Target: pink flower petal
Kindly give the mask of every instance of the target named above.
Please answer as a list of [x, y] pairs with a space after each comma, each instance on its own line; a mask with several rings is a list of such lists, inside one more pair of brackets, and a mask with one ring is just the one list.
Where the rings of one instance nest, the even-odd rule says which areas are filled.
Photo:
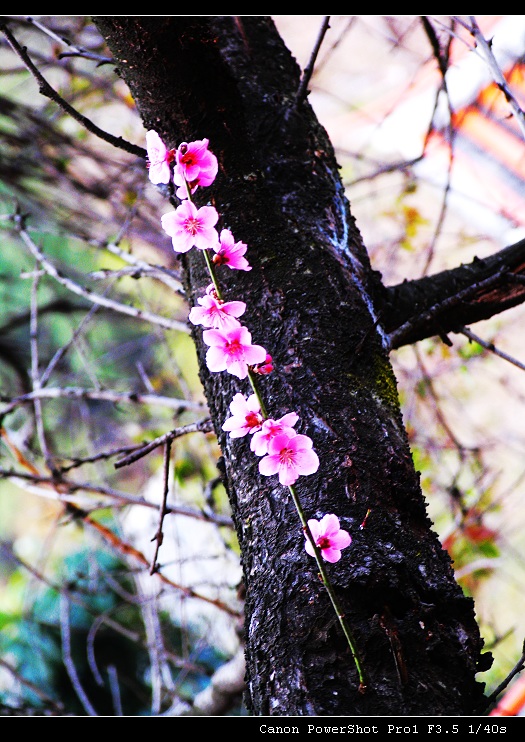
[[266, 456], [259, 461], [259, 469], [260, 473], [266, 476], [269, 476], [277, 473], [279, 469], [279, 456]]
[[150, 181], [154, 184], [165, 184], [169, 183], [171, 173], [169, 163], [173, 160], [172, 152], [167, 149], [156, 131], [151, 130], [146, 133], [146, 143], [148, 162], [148, 173]]
[[[339, 519], [333, 514], [327, 514], [319, 522], [315, 519], [308, 520], [308, 525], [312, 536], [324, 559], [329, 562], [337, 562], [341, 557], [341, 549], [345, 548], [350, 545], [352, 540], [350, 535], [347, 531], [340, 529]], [[305, 549], [310, 556], [315, 556], [315, 551], [309, 538], [306, 536]]]
[[219, 347], [214, 346], [209, 348], [206, 354], [206, 361], [208, 369], [213, 372], [218, 372], [226, 370], [226, 365], [224, 357], [224, 354]]

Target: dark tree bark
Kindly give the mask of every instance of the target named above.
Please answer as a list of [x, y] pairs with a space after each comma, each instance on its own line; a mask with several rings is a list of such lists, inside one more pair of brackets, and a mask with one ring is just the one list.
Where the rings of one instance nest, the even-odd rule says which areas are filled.
[[[249, 383], [225, 373], [208, 372], [200, 330], [194, 330], [202, 380], [224, 459], [225, 478], [242, 553], [246, 598], [247, 705], [254, 715], [468, 715], [483, 707], [483, 686], [475, 677], [483, 667], [482, 645], [471, 602], [456, 583], [448, 554], [443, 550], [429, 520], [403, 426], [382, 318], [376, 315], [371, 299], [384, 290], [371, 267], [344, 193], [331, 143], [306, 100], [297, 100], [301, 72], [267, 16], [98, 16], [93, 19], [107, 42], [123, 80], [128, 84], [146, 128], [156, 129], [168, 146], [207, 137], [221, 167], [214, 186], [196, 192], [200, 204], [211, 199], [236, 240], [246, 241], [252, 272], [230, 271], [220, 275], [227, 299], [243, 299], [249, 307], [242, 321], [275, 359], [276, 370], [262, 380], [261, 391], [272, 418], [295, 410], [300, 416], [299, 431], [312, 437], [321, 463], [317, 474], [298, 479], [297, 491], [308, 518], [335, 512], [354, 540], [340, 561], [329, 567], [329, 574], [355, 638], [367, 679], [367, 691], [360, 694], [355, 664], [313, 560], [305, 552], [301, 525], [288, 491], [273, 477], [261, 477], [247, 439], [230, 439], [221, 429], [234, 393], [250, 393]], [[188, 300], [193, 305], [209, 283], [202, 254], [194, 249], [182, 257]], [[159, 241], [167, 239], [161, 230], [159, 213]]]

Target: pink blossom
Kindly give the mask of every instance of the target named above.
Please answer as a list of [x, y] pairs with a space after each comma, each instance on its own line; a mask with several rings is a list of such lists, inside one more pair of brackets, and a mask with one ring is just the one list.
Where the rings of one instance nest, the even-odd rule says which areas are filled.
[[175, 157], [175, 149], [168, 150], [162, 141], [157, 132], [153, 130], [149, 130], [146, 134], [146, 142], [148, 162], [148, 172], [150, 181], [154, 184], [165, 184], [169, 183], [171, 175], [170, 163], [174, 161]]
[[204, 330], [203, 335], [203, 341], [211, 347], [207, 350], [206, 360], [209, 370], [213, 372], [225, 370], [243, 380], [248, 374], [248, 366], [258, 363], [263, 362], [266, 356], [266, 351], [261, 345], [251, 345], [251, 334], [245, 326], [240, 326], [227, 331], [223, 331], [216, 329]]
[[[348, 547], [352, 540], [350, 535], [347, 531], [340, 529], [340, 525], [339, 520], [335, 514], [327, 514], [319, 521], [315, 519], [308, 520], [308, 525], [313, 538], [323, 557], [326, 561], [333, 563], [338, 561], [341, 557], [341, 549]], [[305, 544], [305, 549], [309, 555], [315, 556], [315, 551], [309, 538], [307, 536]]]
[[200, 307], [194, 306], [189, 313], [189, 320], [194, 324], [223, 330], [227, 330], [240, 325], [237, 318], [243, 314], [246, 308], [246, 303], [239, 301], [234, 301], [226, 302], [218, 298], [213, 283], [207, 289], [204, 297], [197, 299]]
[[198, 184], [205, 186], [212, 183], [218, 171], [218, 162], [216, 157], [212, 153], [208, 151], [209, 139], [203, 139], [188, 143], [184, 142], [179, 145], [176, 154], [177, 163], [176, 168], [178, 175], [191, 184], [198, 180]]
[[200, 249], [215, 248], [218, 243], [218, 235], [215, 226], [219, 217], [218, 213], [213, 206], [203, 206], [198, 209], [191, 201], [187, 200], [179, 205], [176, 210], [162, 216], [161, 221], [163, 229], [172, 239], [173, 247], [176, 252], [185, 253], [194, 246]]
[[194, 194], [199, 186], [209, 186], [215, 178], [216, 170], [208, 171], [203, 170], [191, 181], [187, 181], [180, 166], [176, 165], [173, 171], [173, 181], [177, 187], [176, 196], [182, 200], [189, 198], [189, 194]]
[[176, 196], [182, 200], [189, 198], [189, 194], [194, 194], [198, 187], [211, 185], [215, 177], [215, 172], [212, 176], [205, 171], [201, 171], [197, 177], [190, 182], [186, 180], [179, 166], [175, 165], [173, 172], [173, 181], [177, 187]]
[[264, 362], [260, 364], [256, 364], [253, 368], [253, 372], [262, 375], [267, 375], [272, 372], [274, 368], [272, 356], [267, 352], [266, 358]]
[[222, 429], [230, 432], [230, 437], [233, 438], [243, 437], [249, 433], [253, 434], [260, 429], [263, 419], [259, 402], [255, 394], [251, 394], [247, 399], [240, 393], [236, 393], [230, 405], [230, 410], [232, 414], [223, 424]]
[[300, 475], [307, 475], [315, 473], [319, 466], [319, 460], [317, 454], [312, 450], [313, 442], [307, 435], [296, 434], [294, 430], [293, 436], [287, 433], [279, 433], [268, 442], [268, 454], [259, 461], [259, 472], [266, 476], [278, 473], [280, 484], [287, 486], [292, 485]]
[[216, 254], [213, 258], [213, 262], [217, 265], [226, 265], [232, 269], [249, 271], [251, 268], [246, 258], [243, 257], [247, 249], [247, 245], [241, 241], [235, 242], [231, 231], [227, 229], [223, 229], [220, 234], [219, 243], [213, 247]]
[[258, 456], [265, 456], [268, 452], [268, 447], [271, 440], [280, 433], [284, 433], [291, 437], [297, 433], [293, 428], [299, 418], [297, 414], [293, 412], [285, 415], [278, 420], [266, 419], [263, 423], [261, 429], [254, 434], [250, 446], [251, 450]]

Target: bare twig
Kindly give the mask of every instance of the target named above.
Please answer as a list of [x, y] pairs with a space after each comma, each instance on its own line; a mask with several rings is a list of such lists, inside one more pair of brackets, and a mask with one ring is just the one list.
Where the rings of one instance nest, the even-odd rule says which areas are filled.
[[51, 375], [56, 367], [64, 357], [68, 350], [72, 347], [76, 340], [81, 334], [86, 326], [94, 315], [99, 309], [101, 305], [93, 305], [87, 314], [83, 318], [77, 327], [75, 328], [69, 341], [57, 350], [48, 364], [40, 379], [40, 387], [44, 387], [47, 383]]
[[[124, 555], [148, 570], [150, 564], [142, 552], [120, 538], [112, 531], [97, 520], [92, 519], [85, 511], [71, 503], [66, 503], [66, 511], [73, 517], [84, 523], [86, 527], [90, 528], [103, 540], [107, 547], [112, 549], [120, 556]], [[234, 617], [239, 618], [241, 613], [220, 600], [207, 597], [170, 579], [159, 570], [155, 574], [161, 582], [180, 592], [186, 597], [205, 602]], [[121, 633], [125, 632], [124, 628], [105, 615], [104, 621], [110, 626]], [[43, 579], [31, 566], [17, 559], [32, 574], [37, 575], [39, 579]], [[61, 595], [66, 592], [66, 588], [51, 585]], [[73, 594], [67, 599], [77, 602]], [[51, 584], [45, 579], [46, 583]]]
[[[27, 483], [34, 486], [30, 491], [48, 499], [57, 500], [65, 504], [71, 503], [81, 507], [81, 498], [76, 494], [80, 491], [100, 495], [124, 506], [137, 505], [157, 509], [157, 504], [147, 501], [142, 497], [122, 492], [113, 488], [95, 485], [88, 482], [76, 482], [62, 477], [58, 481], [56, 476], [47, 475], [34, 472], [26, 472], [0, 467], [0, 479], [8, 479], [16, 481], [20, 484]], [[91, 497], [83, 503], [84, 510], [94, 511], [108, 506], [107, 500], [96, 502]], [[39, 486], [38, 492], [34, 489]]]
[[458, 332], [466, 336], [470, 340], [475, 342], [485, 349], [491, 352], [519, 368], [525, 371], [525, 364], [519, 361], [515, 358], [497, 348], [492, 342], [486, 341], [474, 333], [469, 328], [463, 327], [458, 328]]
[[341, 154], [352, 157], [359, 161], [365, 161], [376, 166], [376, 169], [369, 173], [349, 180], [345, 180], [345, 186], [350, 187], [363, 182], [368, 182], [387, 174], [398, 172], [410, 172], [413, 166], [422, 160], [423, 154], [409, 160], [402, 160], [391, 163], [381, 164], [375, 159], [368, 157], [364, 157], [362, 153], [358, 152], [350, 152], [347, 150], [337, 150]]
[[118, 682], [118, 677], [117, 670], [114, 664], [110, 664], [107, 668], [110, 690], [116, 717], [117, 716], [124, 716], [123, 712], [120, 689]]
[[296, 96], [295, 103], [297, 109], [305, 99], [308, 93], [308, 85], [312, 76], [316, 60], [321, 46], [329, 26], [330, 16], [325, 16], [322, 23], [316, 42], [312, 51], [310, 59], [307, 66], [304, 70]]
[[62, 275], [48, 259], [31, 238], [24, 225], [24, 216], [15, 213], [12, 217], [18, 233], [32, 254], [38, 261], [47, 274], [69, 290], [93, 303], [114, 311], [148, 322], [158, 325], [166, 329], [176, 330], [189, 334], [187, 323], [166, 318], [147, 311], [135, 308], [107, 298], [81, 286], [68, 277]]
[[[120, 403], [152, 405], [157, 405], [178, 411], [185, 410], [203, 411], [206, 407], [201, 403], [182, 399], [150, 394], [142, 394], [131, 392], [118, 392], [106, 390], [91, 390], [75, 387], [54, 388], [48, 387], [38, 389], [26, 394], [10, 399], [6, 408], [0, 412], [0, 422], [8, 414], [22, 404], [33, 402], [35, 398], [46, 399], [80, 399], [106, 401], [114, 403]], [[0, 398], [3, 402], [5, 399]]]
[[159, 437], [122, 459], [115, 463], [115, 468], [120, 468], [128, 465], [132, 463], [146, 455], [156, 448], [167, 443], [172, 441], [176, 438], [194, 432], [213, 432], [213, 427], [211, 419], [207, 419], [175, 429]]
[[104, 249], [117, 256], [130, 265], [162, 282], [176, 293], [180, 294], [182, 290], [182, 283], [179, 277], [171, 270], [163, 266], [150, 264], [136, 257], [129, 252], [120, 248], [117, 242], [103, 243], [91, 240], [89, 244], [101, 249]]
[[474, 16], [470, 16], [470, 26], [459, 18], [458, 21], [463, 27], [469, 31], [475, 40], [479, 56], [484, 59], [489, 69], [496, 84], [503, 94], [513, 113], [525, 140], [525, 114], [511, 90], [492, 49], [492, 42], [485, 39]]
[[62, 648], [62, 654], [65, 668], [77, 695], [85, 710], [89, 716], [99, 716], [92, 705], [80, 681], [72, 655], [71, 650], [71, 641], [69, 619], [69, 601], [63, 592], [60, 597], [60, 617]]
[[163, 477], [164, 483], [162, 499], [159, 509], [159, 524], [154, 539], [156, 543], [150, 569], [150, 574], [157, 572], [159, 567], [157, 560], [160, 547], [163, 541], [163, 524], [166, 514], [170, 512], [167, 506], [167, 500], [169, 492], [169, 474], [172, 439], [168, 439], [165, 444], [164, 457], [164, 468]]
[[489, 708], [495, 701], [500, 694], [504, 691], [515, 676], [525, 668], [525, 641], [523, 644], [521, 657], [507, 676], [489, 696], [484, 701], [484, 709]]
[[[68, 599], [70, 603], [74, 603], [82, 607], [88, 614], [93, 615], [93, 606], [91, 601], [85, 601], [80, 597], [78, 586], [76, 591], [72, 591], [67, 588], [53, 582], [47, 578], [34, 567], [21, 558], [10, 548], [2, 543], [1, 550], [6, 551], [13, 560], [20, 566], [27, 571], [40, 582], [59, 595], [67, 593]], [[107, 626], [113, 630], [131, 641], [136, 642], [140, 641], [140, 633], [132, 631], [114, 620], [108, 614], [101, 614], [98, 618]]]
[[147, 154], [146, 150], [125, 140], [121, 137], [116, 137], [104, 131], [97, 126], [90, 120], [79, 112], [60, 96], [42, 75], [33, 63], [28, 54], [26, 49], [20, 45], [9, 29], [5, 22], [0, 22], [0, 30], [3, 32], [12, 48], [37, 81], [40, 93], [53, 101], [63, 110], [92, 134], [116, 147], [129, 153], [145, 159]]
[[[38, 391], [42, 386], [39, 370], [38, 327], [37, 299], [38, 285], [40, 278], [40, 274], [35, 274], [32, 284], [31, 297], [30, 320], [30, 337], [31, 359], [31, 375], [33, 390]], [[41, 401], [38, 396], [34, 398], [33, 405], [35, 416], [37, 432], [41, 450], [45, 461], [48, 468], [53, 472], [54, 466], [51, 456], [48, 449], [43, 418]]]
[[418, 365], [421, 371], [427, 389], [433, 401], [432, 407], [435, 413], [436, 418], [442, 427], [452, 443], [457, 450], [460, 459], [463, 459], [465, 451], [470, 450], [468, 447], [461, 443], [451, 428], [442, 411], [439, 397], [436, 391], [431, 377], [426, 368], [421, 355], [416, 344], [414, 350]]
[[144, 443], [119, 447], [118, 448], [100, 452], [91, 456], [81, 457], [77, 458], [67, 457], [71, 460], [71, 464], [63, 464], [56, 469], [62, 474], [85, 465], [103, 460], [107, 460], [119, 455], [131, 453], [143, 447]]
[[79, 56], [85, 58], [98, 62], [99, 65], [105, 64], [114, 62], [112, 58], [93, 53], [81, 47], [76, 46], [63, 36], [59, 36], [46, 26], [30, 16], [26, 16], [26, 21], [37, 28], [55, 41], [61, 44], [65, 44], [71, 51], [62, 53], [58, 55], [59, 59], [63, 57]]
[[424, 150], [434, 126], [434, 115], [436, 111], [441, 93], [445, 94], [449, 113], [449, 121], [447, 125], [447, 136], [449, 143], [446, 181], [443, 192], [441, 205], [433, 235], [428, 247], [425, 263], [422, 271], [423, 275], [427, 274], [434, 256], [435, 246], [444, 224], [447, 206], [447, 202], [451, 187], [451, 177], [454, 158], [454, 141], [456, 132], [452, 125], [453, 115], [452, 106], [448, 89], [446, 76], [450, 59], [450, 47], [452, 38], [450, 35], [445, 51], [442, 51], [437, 35], [427, 16], [422, 16], [422, 23], [432, 48], [441, 76], [441, 84], [435, 99], [434, 110], [431, 123], [425, 139]]
[[19, 673], [19, 671], [4, 659], [0, 657], [0, 666], [10, 672], [20, 685], [25, 686], [45, 703], [50, 705], [58, 712], [64, 712], [64, 707], [62, 703], [50, 697], [35, 684], [28, 680]]
[[[158, 504], [147, 500], [142, 497], [123, 492], [110, 487], [106, 487], [86, 482], [76, 482], [63, 477], [60, 478], [60, 492], [56, 490], [57, 481], [56, 477], [37, 473], [22, 472], [17, 470], [0, 467], [0, 479], [10, 479], [15, 481], [28, 483], [36, 486], [41, 485], [38, 490], [32, 489], [35, 494], [51, 499], [81, 507], [81, 500], [76, 493], [80, 491], [88, 493], [97, 494], [114, 501], [113, 507], [117, 504], [123, 506], [136, 505], [153, 509], [158, 509]], [[210, 510], [203, 510], [182, 505], [172, 505], [169, 510], [170, 514], [181, 515], [201, 521], [213, 523], [218, 526], [231, 528], [233, 524], [229, 516], [221, 515]], [[108, 507], [107, 499], [99, 502], [86, 498], [83, 507], [84, 512], [92, 512], [99, 509]]]
[[[86, 526], [94, 530], [99, 536], [103, 538], [106, 545], [112, 548], [119, 554], [126, 554], [126, 556], [132, 558], [145, 568], [149, 570], [149, 563], [143, 553], [128, 543], [123, 542], [115, 533], [98, 521], [93, 519], [74, 506], [70, 505], [69, 508], [73, 515], [82, 519]], [[239, 617], [239, 612], [222, 601], [217, 599], [210, 598], [199, 593], [190, 588], [175, 582], [169, 578], [159, 570], [154, 574], [165, 584], [179, 591], [187, 598], [193, 598], [214, 606], [232, 616]]]

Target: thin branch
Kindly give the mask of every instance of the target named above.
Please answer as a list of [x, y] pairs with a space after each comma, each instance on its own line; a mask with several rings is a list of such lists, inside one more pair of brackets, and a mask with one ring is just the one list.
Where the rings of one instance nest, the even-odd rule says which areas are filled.
[[345, 187], [350, 187], [363, 182], [368, 182], [373, 180], [386, 174], [395, 173], [399, 171], [404, 173], [410, 171], [412, 167], [422, 160], [423, 154], [417, 156], [409, 160], [398, 161], [384, 164], [380, 164], [372, 158], [363, 156], [361, 153], [338, 149], [338, 153], [352, 157], [359, 161], [365, 161], [371, 164], [377, 165], [376, 169], [371, 172], [344, 182]]
[[[71, 505], [69, 507], [72, 514], [79, 518], [81, 518], [85, 525], [95, 530], [98, 536], [104, 539], [104, 541], [108, 546], [113, 548], [116, 552], [133, 558], [142, 566], [149, 570], [149, 564], [147, 559], [140, 551], [129, 544], [124, 542], [112, 531], [97, 520], [91, 518], [79, 509]], [[187, 598], [193, 598], [206, 603], [212, 605], [234, 617], [240, 617], [239, 612], [222, 601], [217, 599], [210, 598], [199, 593], [170, 579], [159, 570], [155, 573], [163, 583], [179, 591]]]
[[[31, 376], [33, 391], [38, 391], [42, 386], [39, 370], [38, 327], [37, 298], [40, 275], [35, 274], [32, 284], [31, 294], [30, 315], [30, 337], [31, 359]], [[53, 471], [53, 462], [48, 448], [43, 418], [41, 400], [36, 396], [33, 402], [36, 424], [37, 433], [40, 446], [44, 459], [48, 468]]]
[[470, 26], [460, 19], [457, 20], [466, 29], [471, 33], [476, 42], [476, 49], [479, 50], [478, 54], [486, 63], [496, 84], [503, 94], [515, 117], [522, 134], [525, 140], [525, 113], [512, 92], [492, 50], [492, 41], [487, 41], [481, 31], [474, 16], [470, 16]]
[[116, 137], [104, 131], [97, 126], [90, 120], [79, 112], [60, 96], [41, 74], [30, 58], [25, 48], [20, 45], [9, 29], [5, 22], [0, 22], [0, 30], [2, 30], [12, 48], [37, 81], [40, 93], [54, 102], [63, 110], [92, 134], [116, 147], [129, 153], [145, 159], [147, 155], [146, 150], [125, 140], [121, 137]]
[[[124, 555], [128, 558], [133, 559], [144, 568], [149, 569], [148, 561], [141, 551], [124, 541], [109, 528], [99, 521], [92, 518], [81, 508], [72, 503], [64, 503], [66, 512], [70, 517], [82, 522], [86, 527], [90, 528], [101, 538], [108, 548], [112, 549], [120, 556]], [[218, 599], [210, 598], [199, 593], [170, 579], [159, 570], [155, 573], [161, 582], [179, 591], [186, 597], [202, 601], [217, 608], [234, 617], [240, 617], [239, 612]], [[59, 594], [64, 594], [63, 588], [53, 586]], [[24, 563], [24, 567], [34, 574], [33, 568]], [[107, 624], [113, 627], [113, 622], [105, 618]]]
[[159, 566], [157, 559], [160, 547], [162, 545], [164, 536], [162, 528], [165, 516], [171, 511], [167, 507], [167, 500], [169, 492], [169, 476], [170, 466], [171, 446], [172, 440], [168, 439], [165, 444], [164, 457], [163, 477], [164, 483], [162, 500], [159, 509], [159, 524], [154, 539], [156, 543], [150, 569], [150, 574], [155, 574], [158, 570]]
[[[35, 488], [31, 488], [32, 492], [48, 499], [56, 500], [65, 504], [70, 503], [80, 507], [81, 503], [80, 498], [75, 493], [81, 491], [101, 495], [125, 506], [132, 505], [138, 505], [156, 509], [158, 504], [147, 501], [142, 497], [122, 492], [113, 488], [95, 485], [88, 482], [76, 482], [62, 477], [58, 479], [54, 476], [42, 474], [35, 472], [24, 472], [0, 467], [0, 479], [8, 479], [16, 481], [20, 484], [25, 483], [40, 485], [39, 491], [35, 493]], [[89, 508], [91, 512], [98, 509], [108, 507], [107, 501], [97, 502], [90, 498], [84, 502], [84, 511]]]
[[72, 51], [60, 53], [58, 56], [59, 59], [65, 57], [78, 56], [98, 62], [100, 65], [114, 62], [112, 58], [93, 53], [81, 47], [74, 45], [66, 38], [58, 35], [41, 23], [30, 16], [26, 16], [26, 21], [37, 28], [51, 38], [61, 44], [65, 44]]
[[64, 712], [64, 705], [59, 701], [57, 701], [49, 696], [35, 684], [22, 676], [15, 667], [14, 667], [4, 659], [0, 657], [0, 667], [2, 667], [11, 673], [18, 683], [26, 687], [46, 704], [51, 704], [54, 709], [58, 712]]
[[107, 670], [113, 706], [116, 716], [124, 716], [121, 697], [120, 688], [118, 684], [118, 679], [117, 670], [114, 664], [109, 664]]
[[182, 283], [179, 277], [171, 270], [161, 265], [156, 265], [150, 264], [136, 257], [129, 252], [120, 248], [118, 244], [114, 241], [109, 243], [102, 243], [91, 239], [90, 244], [100, 249], [104, 249], [120, 258], [131, 266], [135, 266], [138, 269], [164, 283], [176, 293], [182, 293]]
[[[98, 494], [111, 499], [123, 506], [136, 505], [153, 509], [158, 509], [158, 504], [137, 496], [107, 487], [92, 484], [88, 482], [75, 482], [63, 478], [59, 480], [61, 491], [57, 492], [57, 477], [36, 473], [22, 472], [11, 469], [0, 467], [0, 479], [6, 479], [38, 485], [46, 485], [39, 488], [37, 493], [34, 488], [30, 491], [40, 496], [66, 503], [81, 508], [79, 497], [74, 494], [81, 490], [88, 493]], [[231, 528], [233, 524], [230, 517], [218, 514], [209, 509], [205, 511], [188, 506], [180, 505], [174, 505], [169, 508], [169, 514], [176, 515], [182, 515], [219, 526]], [[82, 508], [84, 512], [93, 512], [99, 509], [108, 507], [107, 501], [96, 502], [90, 497]]]
[[81, 457], [68, 457], [71, 463], [57, 467], [57, 471], [61, 474], [66, 473], [72, 470], [88, 464], [110, 459], [116, 456], [133, 452], [143, 447], [144, 443], [120, 447], [107, 451], [103, 451], [93, 455], [80, 458]]
[[[83, 600], [78, 593], [81, 591], [77, 584], [76, 591], [71, 591], [67, 588], [53, 582], [47, 578], [33, 566], [26, 562], [4, 543], [1, 545], [0, 550], [6, 552], [12, 560], [43, 584], [58, 595], [67, 594], [69, 602], [80, 606], [90, 615], [95, 616], [93, 610], [92, 595], [90, 591], [88, 601]], [[98, 618], [100, 618], [106, 626], [133, 642], [138, 642], [140, 639], [140, 633], [129, 629], [114, 620], [108, 614], [99, 614]]]
[[16, 226], [17, 232], [47, 274], [70, 291], [86, 299], [94, 304], [106, 307], [107, 309], [158, 325], [164, 328], [183, 332], [188, 334], [189, 330], [186, 323], [166, 318], [147, 311], [138, 309], [107, 298], [81, 286], [68, 277], [62, 275], [48, 259], [31, 238], [24, 226], [24, 217], [19, 214], [14, 214], [12, 220]]
[[446, 76], [450, 59], [451, 35], [444, 53], [441, 49], [438, 37], [427, 16], [422, 16], [422, 23], [428, 38], [441, 75], [441, 84], [436, 96], [431, 124], [426, 136], [424, 148], [425, 150], [434, 125], [434, 116], [437, 109], [440, 94], [445, 93], [450, 121], [447, 125], [447, 131], [449, 144], [446, 180], [443, 192], [441, 205], [433, 235], [428, 247], [425, 263], [422, 272], [423, 276], [427, 274], [434, 256], [435, 247], [442, 230], [447, 210], [447, 201], [451, 187], [451, 177], [454, 158], [454, 143], [456, 132], [452, 125], [453, 111], [447, 84]]
[[[187, 410], [202, 411], [206, 409], [202, 403], [183, 399], [149, 394], [142, 394], [131, 392], [118, 392], [106, 390], [91, 390], [75, 387], [54, 388], [49, 387], [39, 389], [17, 397], [8, 399], [7, 407], [0, 412], [0, 423], [6, 415], [16, 409], [19, 405], [32, 402], [35, 398], [46, 399], [76, 399], [106, 401], [119, 404], [124, 403], [132, 404], [157, 405], [178, 411]], [[5, 397], [0, 397], [0, 401], [6, 401]]]
[[[79, 312], [87, 312], [90, 306], [83, 304], [76, 304], [65, 298], [57, 298], [39, 306], [39, 316], [52, 313], [60, 313], [69, 314]], [[8, 317], [6, 323], [0, 326], [0, 335], [5, 335], [20, 327], [24, 327], [30, 323], [30, 311], [26, 310], [18, 314]]]
[[160, 714], [162, 697], [163, 675], [167, 678], [170, 685], [168, 696], [172, 697], [173, 685], [170, 671], [164, 672], [166, 661], [165, 657], [166, 653], [163, 643], [163, 637], [159, 619], [158, 593], [151, 594], [150, 584], [146, 580], [151, 580], [150, 576], [141, 573], [136, 576], [135, 581], [137, 593], [143, 597], [139, 604], [146, 636], [145, 646], [149, 657], [149, 663], [151, 694], [151, 713], [156, 716]]
[[63, 592], [60, 597], [60, 619], [62, 646], [62, 652], [65, 668], [77, 695], [85, 710], [89, 716], [99, 716], [92, 705], [80, 681], [72, 655], [71, 650], [71, 640], [69, 618], [69, 601]]
[[465, 451], [472, 450], [460, 442], [448, 423], [442, 411], [439, 396], [436, 392], [432, 378], [426, 368], [421, 355], [416, 344], [414, 350], [418, 365], [422, 374], [426, 387], [433, 401], [432, 408], [435, 412], [436, 418], [443, 428], [452, 443], [458, 452], [460, 459], [463, 459]]
[[330, 60], [333, 54], [344, 40], [346, 36], [358, 20], [358, 16], [350, 16], [345, 25], [339, 34], [326, 50], [322, 60], [317, 61], [316, 66], [316, 75], [320, 72]]
[[100, 305], [93, 305], [75, 329], [69, 341], [57, 350], [50, 361], [41, 377], [40, 384], [41, 388], [45, 386], [54, 370], [81, 334], [86, 326], [94, 315], [100, 309]]
[[189, 433], [198, 432], [203, 432], [205, 433], [213, 431], [213, 425], [210, 417], [204, 420], [190, 424], [180, 428], [175, 429], [157, 438], [114, 464], [115, 468], [120, 468], [130, 464], [145, 456], [153, 450], [158, 447], [171, 442], [176, 438]]
[[486, 709], [492, 705], [500, 694], [504, 691], [515, 676], [525, 668], [525, 641], [522, 648], [522, 655], [511, 671], [507, 676], [489, 696], [484, 701], [484, 708]]
[[[432, 20], [451, 36], [467, 48], [467, 50], [471, 52], [476, 53], [475, 45], [473, 46], [470, 45], [467, 40], [453, 29], [445, 25], [438, 17], [432, 16]], [[470, 31], [470, 30], [463, 20], [457, 16], [453, 16], [452, 19], [457, 23], [463, 27]]]
[[325, 16], [322, 23], [316, 42], [312, 51], [310, 59], [307, 66], [303, 72], [299, 87], [297, 91], [295, 102], [295, 106], [297, 109], [306, 98], [308, 93], [307, 89], [311, 78], [319, 51], [329, 26], [330, 16]]
[[500, 350], [491, 342], [486, 341], [465, 327], [460, 327], [456, 332], [463, 334], [470, 340], [475, 342], [485, 349], [514, 365], [522, 370], [525, 370], [525, 364], [519, 361], [515, 358]]

